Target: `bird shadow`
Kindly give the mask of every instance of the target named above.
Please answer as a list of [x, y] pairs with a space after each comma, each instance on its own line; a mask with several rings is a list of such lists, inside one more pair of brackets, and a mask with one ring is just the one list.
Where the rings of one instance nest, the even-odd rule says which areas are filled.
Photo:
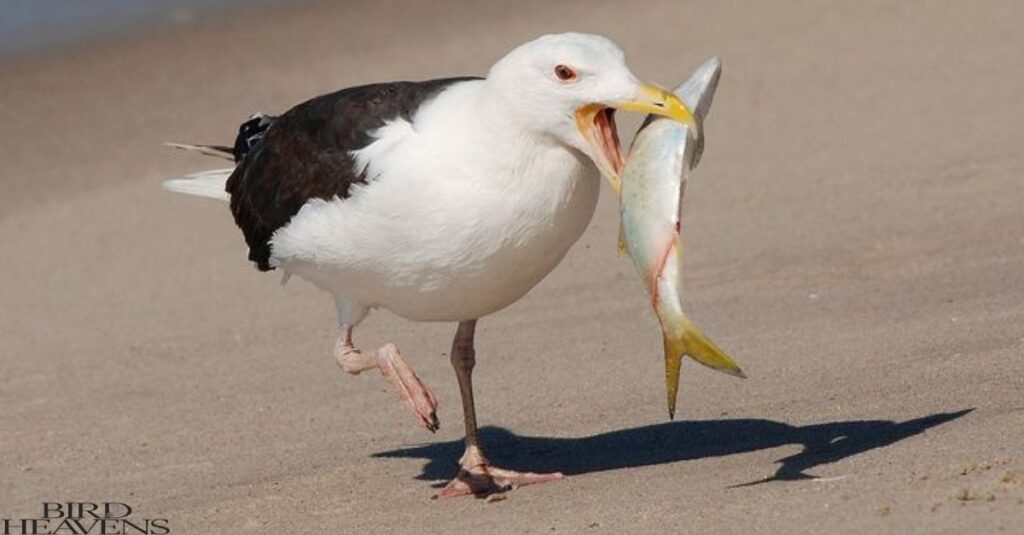
[[[505, 468], [538, 472], [558, 471], [571, 475], [716, 457], [756, 451], [788, 445], [800, 445], [803, 449], [798, 453], [775, 461], [781, 465], [768, 477], [732, 486], [739, 487], [775, 481], [791, 481], [817, 478], [806, 472], [817, 466], [835, 462], [873, 449], [884, 447], [965, 415], [974, 410], [970, 408], [952, 412], [943, 412], [900, 422], [881, 420], [849, 420], [799, 426], [765, 419], [733, 419], [669, 422], [609, 432], [581, 438], [557, 438], [520, 436], [505, 428], [489, 426], [481, 429], [481, 436], [490, 460]], [[376, 458], [419, 458], [427, 461], [417, 479], [435, 481], [452, 477], [463, 449], [462, 440], [397, 449], [373, 454]]]

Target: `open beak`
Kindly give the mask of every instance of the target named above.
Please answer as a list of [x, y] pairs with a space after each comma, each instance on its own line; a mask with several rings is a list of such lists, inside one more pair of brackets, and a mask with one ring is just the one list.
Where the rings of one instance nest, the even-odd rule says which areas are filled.
[[616, 109], [641, 112], [666, 117], [686, 124], [694, 135], [699, 135], [698, 124], [693, 114], [679, 98], [671, 92], [653, 85], [642, 85], [635, 99], [615, 102], [588, 104], [577, 109], [576, 116], [577, 126], [596, 158], [595, 162], [603, 175], [617, 194], [621, 191], [621, 172], [624, 165], [613, 114]]

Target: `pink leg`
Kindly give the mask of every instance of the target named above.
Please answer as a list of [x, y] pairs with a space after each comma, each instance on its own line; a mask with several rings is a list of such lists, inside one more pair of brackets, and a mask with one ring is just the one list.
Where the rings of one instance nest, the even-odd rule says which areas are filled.
[[377, 368], [390, 382], [406, 403], [423, 427], [432, 432], [439, 428], [439, 422], [436, 414], [437, 404], [436, 398], [427, 386], [418, 378], [394, 344], [388, 344], [382, 347], [374, 354], [367, 355], [358, 350], [352, 342], [352, 326], [342, 325], [336, 349], [336, 356], [338, 363], [345, 372], [355, 375], [372, 368]]
[[471, 378], [472, 370], [475, 365], [474, 335], [476, 320], [471, 320], [459, 324], [452, 347], [451, 360], [457, 374], [463, 406], [466, 430], [466, 450], [460, 461], [460, 468], [456, 477], [445, 486], [437, 497], [446, 498], [467, 495], [482, 495], [505, 491], [521, 486], [559, 480], [565, 477], [560, 473], [541, 474], [526, 472], [520, 472], [499, 468], [491, 464], [482, 452], [476, 419]]

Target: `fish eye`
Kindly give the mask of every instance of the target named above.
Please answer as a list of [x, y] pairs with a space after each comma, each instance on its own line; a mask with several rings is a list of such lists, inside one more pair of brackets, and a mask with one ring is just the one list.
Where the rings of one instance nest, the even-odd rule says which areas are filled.
[[558, 79], [563, 82], [572, 82], [576, 80], [578, 76], [576, 71], [570, 67], [566, 65], [562, 64], [555, 65], [554, 72]]

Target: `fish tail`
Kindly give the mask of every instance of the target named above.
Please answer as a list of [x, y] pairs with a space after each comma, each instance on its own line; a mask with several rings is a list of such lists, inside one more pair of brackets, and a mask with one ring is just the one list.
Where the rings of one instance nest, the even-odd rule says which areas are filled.
[[663, 329], [667, 399], [670, 419], [674, 419], [677, 398], [682, 357], [687, 356], [708, 367], [738, 377], [745, 378], [746, 376], [738, 365], [722, 350], [709, 339], [687, 318], [683, 316], [677, 327], [672, 329]]

